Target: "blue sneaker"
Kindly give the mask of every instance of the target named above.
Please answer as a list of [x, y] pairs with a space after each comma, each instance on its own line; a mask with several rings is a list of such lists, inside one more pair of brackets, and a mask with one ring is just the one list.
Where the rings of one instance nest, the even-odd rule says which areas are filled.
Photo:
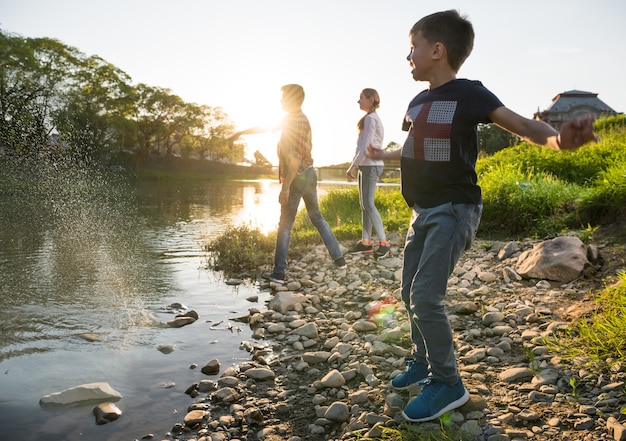
[[433, 378], [430, 378], [422, 382], [423, 388], [420, 394], [410, 402], [406, 406], [402, 413], [403, 417], [407, 420], [413, 422], [423, 422], [433, 420], [448, 412], [461, 406], [469, 400], [470, 395], [460, 379], [455, 386], [450, 386]]
[[391, 382], [392, 387], [399, 390], [403, 390], [408, 388], [412, 385], [426, 379], [430, 373], [427, 365], [417, 362], [413, 357], [406, 357], [405, 362], [407, 366], [405, 372], [395, 377]]

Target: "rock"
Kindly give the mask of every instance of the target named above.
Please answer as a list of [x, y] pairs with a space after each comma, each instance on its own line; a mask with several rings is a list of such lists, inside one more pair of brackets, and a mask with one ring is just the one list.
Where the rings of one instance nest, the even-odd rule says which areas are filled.
[[317, 351], [315, 352], [305, 352], [302, 356], [302, 360], [310, 364], [315, 364], [322, 363], [327, 361], [331, 354], [330, 352], [322, 351]]
[[523, 277], [528, 278], [553, 280], [565, 283], [573, 281], [581, 275], [586, 265], [590, 263], [587, 257], [587, 248], [580, 239], [574, 237], [562, 236], [554, 239], [542, 242], [534, 246], [531, 250], [523, 252], [519, 259], [515, 269]]
[[192, 410], [186, 414], [184, 418], [184, 424], [187, 426], [194, 426], [198, 424], [202, 423], [207, 412], [203, 410]]
[[206, 375], [216, 375], [220, 372], [221, 365], [218, 359], [213, 359], [209, 361], [201, 368], [201, 372], [205, 374]]
[[175, 318], [168, 321], [167, 322], [167, 326], [175, 328], [179, 328], [193, 323], [198, 319], [196, 319], [192, 317], [175, 317]]
[[276, 377], [272, 370], [265, 368], [253, 368], [245, 371], [245, 374], [247, 377], [262, 381], [267, 380], [272, 380]]
[[281, 313], [285, 313], [292, 307], [296, 305], [300, 305], [306, 301], [306, 295], [296, 293], [288, 291], [282, 292], [277, 292], [268, 304], [268, 308]]
[[101, 341], [104, 334], [100, 333], [82, 333], [84, 334], [79, 334], [79, 337], [87, 341], [92, 342]]
[[85, 384], [73, 387], [54, 393], [43, 396], [40, 400], [40, 404], [54, 404], [65, 405], [83, 401], [103, 401], [122, 398], [122, 395], [111, 387], [107, 382], [98, 382], [94, 383]]
[[375, 331], [377, 328], [377, 324], [368, 320], [362, 319], [354, 323], [352, 326], [353, 329], [358, 332], [368, 332]]
[[504, 320], [505, 316], [503, 313], [499, 312], [489, 312], [485, 314], [484, 313], [482, 320], [482, 324], [487, 327], [492, 325], [495, 323], [501, 322]]
[[328, 408], [324, 414], [324, 418], [328, 419], [328, 420], [341, 423], [348, 421], [350, 414], [349, 408], [345, 403], [337, 401], [331, 404]]
[[175, 345], [173, 344], [161, 344], [157, 345], [157, 350], [162, 353], [164, 354], [168, 354], [173, 352], [175, 348]]
[[527, 368], [510, 368], [499, 374], [500, 380], [508, 383], [517, 382], [517, 381], [529, 379], [533, 377], [532, 371]]
[[337, 388], [343, 386], [346, 382], [344, 377], [337, 369], [333, 369], [324, 376], [321, 380], [322, 386], [329, 388]]
[[614, 440], [619, 441], [626, 441], [626, 427], [620, 423], [617, 419], [613, 417], [609, 417], [607, 420], [607, 428], [610, 434]]
[[250, 424], [262, 424], [264, 420], [264, 416], [262, 412], [259, 408], [255, 407], [251, 407], [253, 408], [249, 408], [244, 411], [244, 417], [247, 423]]
[[291, 335], [297, 335], [305, 337], [310, 339], [314, 339], [318, 338], [318, 331], [317, 327], [315, 323], [308, 323], [290, 332]]
[[96, 424], [101, 425], [117, 420], [122, 414], [122, 412], [115, 404], [108, 402], [102, 403], [95, 407], [94, 406], [93, 413], [96, 418]]
[[225, 284], [231, 286], [237, 286], [242, 284], [245, 282], [241, 279], [229, 279], [225, 281]]

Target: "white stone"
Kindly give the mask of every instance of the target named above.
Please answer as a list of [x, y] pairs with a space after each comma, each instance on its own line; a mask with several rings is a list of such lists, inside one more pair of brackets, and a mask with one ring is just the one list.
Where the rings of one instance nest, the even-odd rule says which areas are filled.
[[62, 405], [91, 400], [105, 400], [118, 399], [122, 398], [122, 395], [111, 387], [107, 382], [99, 382], [86, 384], [73, 387], [54, 393], [43, 396], [40, 400], [40, 404], [60, 404]]

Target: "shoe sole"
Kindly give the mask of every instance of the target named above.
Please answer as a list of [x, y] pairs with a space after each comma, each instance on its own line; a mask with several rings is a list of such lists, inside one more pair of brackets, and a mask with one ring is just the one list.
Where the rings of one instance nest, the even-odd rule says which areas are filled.
[[372, 254], [374, 252], [373, 248], [372, 250], [368, 250], [352, 251], [348, 251], [347, 255], [348, 254]]
[[271, 278], [270, 276], [269, 281], [271, 282], [283, 285], [286, 283], [284, 280], [277, 279], [275, 278]]
[[434, 415], [422, 418], [416, 418], [418, 419], [411, 418], [402, 410], [402, 415], [407, 421], [414, 422], [425, 422], [430, 421], [436, 419], [442, 415], [463, 405], [469, 401], [470, 397], [469, 393], [466, 388], [463, 396], [447, 405]]

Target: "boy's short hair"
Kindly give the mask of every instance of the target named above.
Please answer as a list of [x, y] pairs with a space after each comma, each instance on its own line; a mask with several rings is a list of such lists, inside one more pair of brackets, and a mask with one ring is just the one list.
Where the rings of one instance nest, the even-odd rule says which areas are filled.
[[424, 17], [414, 24], [410, 32], [410, 37], [421, 31], [422, 36], [430, 43], [440, 42], [445, 46], [450, 66], [457, 73], [461, 66], [470, 54], [473, 48], [474, 36], [473, 26], [466, 16], [461, 16], [457, 10], [449, 10], [448, 11], [438, 12]]
[[305, 95], [303, 87], [297, 84], [288, 84], [281, 87], [281, 91], [285, 100], [294, 105], [301, 106], [304, 100]]

